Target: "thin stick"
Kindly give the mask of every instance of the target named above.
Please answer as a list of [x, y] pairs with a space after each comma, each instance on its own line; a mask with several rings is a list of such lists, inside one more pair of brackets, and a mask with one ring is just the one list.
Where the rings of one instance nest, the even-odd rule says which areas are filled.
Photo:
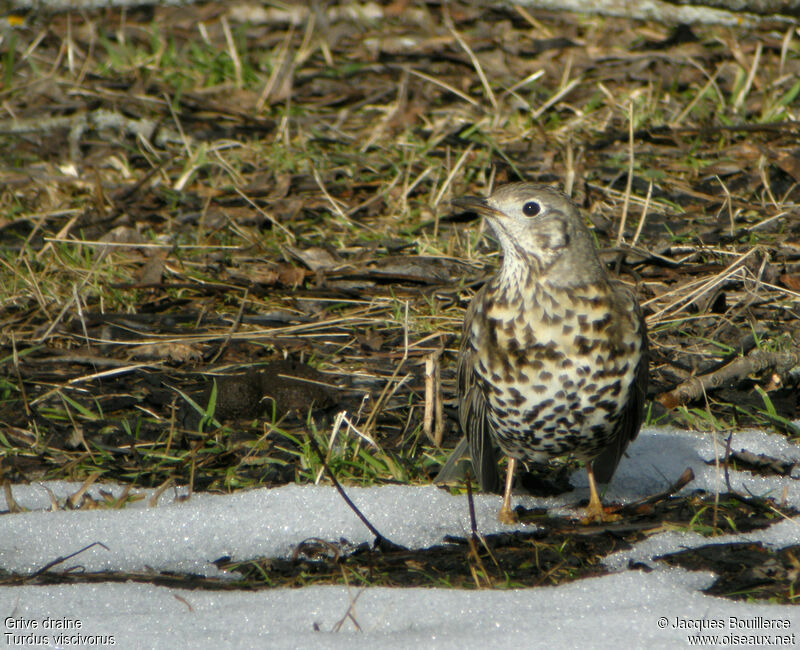
[[575, 86], [582, 82], [583, 78], [579, 77], [579, 78], [574, 79], [558, 91], [552, 96], [541, 106], [537, 110], [533, 112], [531, 117], [535, 120], [539, 118], [543, 113], [556, 103], [564, 96], [570, 92]]
[[412, 68], [408, 68], [408, 72], [438, 86], [439, 86], [452, 93], [474, 106], [479, 107], [479, 103], [468, 95], [458, 90], [454, 87], [438, 79], [416, 70]]
[[468, 472], [465, 478], [467, 491], [467, 496], [471, 531], [473, 539], [477, 540], [478, 538], [477, 523], [471, 482], [469, 473]]
[[423, 425], [423, 431], [437, 447], [441, 446], [442, 438], [442, 422], [443, 418], [439, 359], [444, 349], [440, 348], [429, 355], [425, 361], [425, 395]]
[[471, 153], [475, 143], [470, 143], [459, 158], [456, 164], [448, 175], [433, 203], [434, 207], [440, 203], [444, 194], [448, 189], [454, 177], [460, 169], [466, 160], [467, 156]]
[[405, 548], [392, 542], [383, 536], [360, 511], [346, 493], [327, 464], [323, 455], [313, 435], [309, 435], [308, 439], [311, 447], [337, 491], [345, 502], [375, 537], [375, 546], [387, 550], [406, 550]]
[[620, 223], [616, 241], [616, 245], [620, 246], [623, 241], [624, 230], [627, 218], [627, 214], [630, 200], [634, 167], [634, 134], [633, 123], [634, 115], [633, 102], [631, 98], [629, 105], [629, 157], [628, 174]]
[[[404, 351], [403, 356], [389, 380], [384, 387], [364, 427], [364, 431], [369, 432], [376, 421], [380, 409], [388, 398], [387, 395], [390, 386], [395, 380], [399, 374], [400, 370], [406, 362], [408, 358], [408, 313], [409, 303], [405, 300], [404, 333]], [[399, 381], [395, 388], [399, 387]]]
[[243, 86], [242, 65], [231, 30], [226, 16], [223, 14], [221, 21], [229, 55], [233, 63], [235, 78], [236, 88], [240, 90]]
[[99, 542], [94, 542], [82, 548], [77, 551], [66, 556], [61, 556], [49, 562], [26, 578], [29, 579], [34, 578], [44, 573], [54, 566], [62, 563], [86, 551], [95, 546], [100, 546], [106, 550], [111, 550], [102, 543], [98, 541]]
[[746, 98], [749, 93], [753, 83], [760, 59], [762, 50], [762, 43], [758, 41], [752, 64], [749, 70], [744, 86], [734, 102], [734, 111], [738, 112], [744, 103]]
[[653, 182], [650, 180], [648, 191], [637, 228], [630, 246], [634, 247], [636, 244], [642, 231], [646, 218], [652, 194]]
[[209, 363], [212, 364], [216, 362], [220, 357], [229, 344], [233, 336], [240, 326], [244, 309], [247, 303], [249, 289], [246, 288], [242, 297], [240, 307], [226, 337], [219, 346], [218, 350]]
[[471, 61], [484, 89], [486, 95], [492, 105], [493, 109], [496, 111], [498, 107], [496, 99], [485, 74], [481, 66], [479, 61], [471, 49], [455, 28], [450, 16], [447, 3], [444, 3], [444, 19], [447, 27], [458, 43], [467, 54]]

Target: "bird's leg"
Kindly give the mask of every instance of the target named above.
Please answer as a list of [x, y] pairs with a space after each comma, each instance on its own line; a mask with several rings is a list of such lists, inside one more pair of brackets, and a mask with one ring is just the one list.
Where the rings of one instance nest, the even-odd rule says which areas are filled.
[[604, 512], [602, 503], [598, 493], [594, 476], [593, 466], [591, 461], [587, 461], [585, 465], [589, 484], [590, 496], [589, 504], [586, 509], [586, 516], [583, 521], [585, 523], [600, 523], [614, 521], [620, 519], [619, 515], [608, 514]]
[[511, 492], [513, 484], [516, 459], [509, 456], [508, 460], [506, 480], [503, 501], [501, 508], [498, 514], [498, 519], [501, 523], [510, 524], [518, 523], [518, 518], [515, 512], [511, 510]]

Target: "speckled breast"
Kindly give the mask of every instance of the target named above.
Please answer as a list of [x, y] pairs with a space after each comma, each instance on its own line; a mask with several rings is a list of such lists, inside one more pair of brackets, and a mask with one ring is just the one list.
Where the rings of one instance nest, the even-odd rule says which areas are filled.
[[632, 297], [604, 283], [583, 287], [572, 292], [550, 291], [538, 286], [524, 297], [487, 293], [478, 309], [469, 334], [475, 351], [474, 369], [487, 401], [488, 418], [494, 435], [504, 453], [524, 461], [543, 461], [550, 457], [571, 453], [580, 458], [593, 458], [612, 442], [626, 405], [642, 351], [641, 330]]

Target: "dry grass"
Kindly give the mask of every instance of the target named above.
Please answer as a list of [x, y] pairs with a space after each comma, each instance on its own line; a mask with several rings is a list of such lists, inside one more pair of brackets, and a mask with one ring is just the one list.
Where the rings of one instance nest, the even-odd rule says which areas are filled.
[[[304, 438], [316, 435], [343, 481], [426, 481], [444, 455], [424, 434], [425, 370], [440, 353], [444, 415], [451, 414], [455, 349], [464, 306], [498, 259], [477, 223], [452, 213], [447, 199], [517, 178], [565, 184], [583, 206], [609, 264], [637, 289], [649, 314], [653, 354], [652, 394], [751, 348], [793, 349], [798, 341], [800, 151], [797, 147], [800, 46], [795, 34], [697, 27], [692, 32], [616, 19], [435, 3], [330, 5], [320, 12], [244, 9], [214, 3], [192, 8], [160, 8], [29, 16], [25, 26], [3, 32], [0, 104], [0, 206], [0, 456], [8, 479], [101, 476], [144, 486], [189, 481], [197, 488], [226, 489], [319, 478], [319, 467]], [[309, 364], [322, 373], [319, 382], [335, 387], [332, 411], [346, 410], [349, 424], [334, 431], [331, 416], [299, 412], [217, 419], [207, 380], [284, 358]], [[655, 407], [651, 419], [720, 428], [755, 421], [787, 430], [797, 411], [794, 385], [758, 393], [753, 380], [670, 413]], [[447, 445], [456, 435], [451, 416], [442, 424]]]

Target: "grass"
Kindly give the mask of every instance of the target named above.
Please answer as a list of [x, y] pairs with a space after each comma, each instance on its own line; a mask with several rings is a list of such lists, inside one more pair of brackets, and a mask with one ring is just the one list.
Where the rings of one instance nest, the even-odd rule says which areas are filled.
[[[162, 7], [29, 16], [26, 25], [1, 33], [0, 142], [7, 154], [0, 168], [0, 459], [11, 482], [52, 478], [117, 480], [135, 487], [184, 483], [196, 489], [230, 491], [265, 485], [325, 480], [308, 441], [312, 435], [343, 484], [427, 483], [446, 453], [424, 435], [425, 360], [439, 351], [446, 448], [455, 444], [454, 383], [459, 331], [469, 299], [497, 264], [497, 250], [481, 225], [451, 211], [448, 199], [518, 178], [562, 184], [567, 181], [590, 222], [605, 262], [638, 292], [647, 312], [653, 353], [650, 398], [731, 355], [744, 354], [742, 340], [751, 333], [766, 350], [791, 351], [799, 340], [796, 285], [800, 261], [794, 249], [798, 187], [796, 156], [800, 55], [796, 34], [754, 29], [737, 34], [712, 26], [694, 26], [690, 50], [668, 47], [669, 26], [561, 13], [536, 13], [539, 29], [503, 7], [482, 18], [465, 5], [449, 3], [450, 23], [439, 5], [412, 3], [408, 11], [373, 22], [332, 13], [324, 30], [308, 12], [300, 25], [238, 21], [221, 9], [187, 28], [184, 9]], [[334, 404], [322, 413], [305, 405], [283, 415], [266, 410], [240, 418], [218, 418], [218, 385], [208, 377], [245, 371], [285, 358], [311, 365], [335, 391]], [[797, 438], [794, 386], [770, 387], [768, 377], [752, 377], [709, 399], [668, 410], [653, 402], [646, 421], [720, 431], [754, 424]]]

